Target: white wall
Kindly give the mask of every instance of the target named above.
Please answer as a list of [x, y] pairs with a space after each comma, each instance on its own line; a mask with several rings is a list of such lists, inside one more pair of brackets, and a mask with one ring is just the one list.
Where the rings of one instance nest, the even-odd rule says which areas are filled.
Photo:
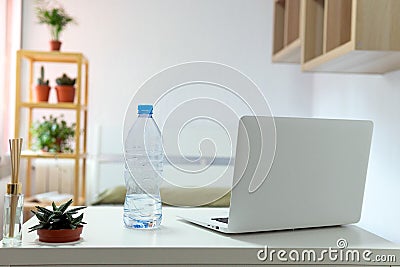
[[[116, 1], [106, 0], [71, 0], [63, 2], [67, 11], [78, 19], [79, 25], [69, 27], [61, 38], [63, 42], [62, 51], [81, 51], [90, 59], [89, 126], [89, 152], [95, 151], [95, 130], [99, 124], [107, 133], [107, 142], [103, 142], [103, 153], [122, 152], [122, 139], [120, 134], [125, 110], [132, 96], [144, 81], [151, 76], [169, 66], [190, 61], [213, 61], [229, 65], [242, 71], [257, 83], [268, 100], [274, 114], [283, 115], [310, 116], [312, 109], [311, 89], [312, 85], [311, 75], [301, 74], [297, 66], [272, 65], [270, 61], [272, 38], [272, 1], [256, 0], [250, 3], [245, 0], [223, 0], [217, 2], [213, 0], [158, 0], [144, 1], [120, 0]], [[33, 1], [25, 0], [23, 15], [23, 48], [29, 49], [48, 50], [49, 33], [45, 25], [37, 25], [33, 7]], [[110, 171], [109, 178], [104, 184], [116, 183], [118, 179]], [[48, 75], [53, 77], [59, 73], [52, 73], [48, 67]]]
[[[275, 115], [283, 115], [352, 118], [374, 119], [375, 127], [363, 214], [361, 224], [370, 230], [391, 240], [400, 242], [400, 233], [397, 228], [400, 220], [398, 209], [400, 181], [397, 176], [399, 171], [397, 162], [400, 158], [399, 124], [400, 108], [397, 102], [400, 94], [396, 85], [400, 83], [399, 72], [383, 76], [312, 74], [301, 74], [298, 66], [271, 64], [272, 22], [272, 0], [152, 0], [142, 1], [121, 0], [117, 1], [105, 0], [72, 0], [64, 2], [66, 10], [78, 18], [79, 26], [71, 26], [62, 37], [64, 51], [83, 51], [90, 60], [89, 152], [94, 150], [94, 126], [99, 124], [108, 129], [113, 128], [117, 134], [122, 129], [122, 122], [125, 109], [132, 95], [147, 78], [166, 67], [179, 63], [195, 60], [214, 61], [230, 65], [244, 72], [257, 83], [268, 100]], [[46, 50], [49, 37], [46, 27], [35, 23], [32, 1], [24, 0], [23, 48]], [[121, 137], [115, 133], [115, 138], [109, 138], [106, 152], [121, 151]]]
[[[106, 0], [71, 0], [63, 2], [67, 11], [78, 19], [79, 26], [70, 26], [61, 38], [63, 42], [62, 51], [82, 51], [90, 60], [90, 97], [89, 122], [91, 126], [99, 122], [102, 126], [121, 125], [126, 107], [133, 94], [146, 79], [165, 68], [180, 63], [199, 60], [220, 62], [237, 68], [252, 78], [260, 87], [270, 102], [274, 113], [282, 115], [311, 115], [311, 81], [309, 75], [302, 75], [296, 66], [280, 66], [270, 64], [272, 27], [271, 26], [272, 6], [270, 1], [258, 0], [249, 3], [244, 0], [224, 0], [216, 2], [212, 0], [195, 1], [171, 0], [167, 1], [159, 0], [144, 1], [120, 0], [116, 1]], [[46, 27], [35, 23], [33, 1], [24, 0], [23, 47], [29, 49], [47, 50], [49, 35]], [[300, 83], [305, 87], [309, 87], [306, 93], [298, 88]]]

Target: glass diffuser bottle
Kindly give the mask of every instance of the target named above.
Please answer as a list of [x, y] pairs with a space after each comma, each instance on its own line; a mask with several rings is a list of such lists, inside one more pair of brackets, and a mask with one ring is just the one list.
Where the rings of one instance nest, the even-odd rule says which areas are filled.
[[22, 186], [18, 180], [19, 176], [20, 160], [21, 151], [22, 143], [22, 138], [16, 139], [9, 139], [10, 147], [11, 160], [12, 174], [12, 178], [11, 183], [7, 184], [7, 192], [4, 197], [3, 235], [3, 239], [2, 241], [3, 245], [7, 247], [20, 246], [22, 242], [22, 235], [23, 213], [23, 201]]

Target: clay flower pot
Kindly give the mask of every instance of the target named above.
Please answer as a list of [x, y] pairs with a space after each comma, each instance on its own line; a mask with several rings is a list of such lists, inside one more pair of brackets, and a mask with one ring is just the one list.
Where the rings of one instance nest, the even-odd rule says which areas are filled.
[[43, 242], [52, 243], [62, 243], [78, 241], [80, 238], [81, 232], [82, 234], [83, 227], [79, 227], [75, 229], [67, 229], [55, 230], [41, 229], [37, 230], [37, 234], [39, 235], [39, 241]]
[[75, 88], [74, 86], [66, 85], [58, 85], [57, 87], [56, 85], [57, 98], [58, 102], [74, 102], [75, 94]]
[[50, 43], [50, 50], [53, 51], [60, 51], [61, 45], [62, 43], [60, 41], [56, 40], [51, 40]]
[[50, 89], [50, 86], [46, 85], [36, 85], [36, 86], [34, 89], [35, 95], [34, 93], [36, 102], [48, 102]]

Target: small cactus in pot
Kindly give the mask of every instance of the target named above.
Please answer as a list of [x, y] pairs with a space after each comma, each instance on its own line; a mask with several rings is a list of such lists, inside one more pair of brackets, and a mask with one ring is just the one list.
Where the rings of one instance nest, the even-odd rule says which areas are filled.
[[66, 85], [69, 86], [74, 86], [76, 81], [76, 78], [73, 79], [68, 76], [68, 75], [64, 73], [61, 77], [57, 78], [56, 81], [57, 85], [62, 86]]
[[37, 84], [35, 88], [35, 97], [37, 102], [48, 102], [50, 90], [49, 82], [50, 81], [45, 79], [45, 71], [43, 66], [41, 66], [40, 71], [40, 76], [37, 80]]
[[40, 74], [41, 74], [39, 78], [37, 80], [37, 84], [40, 85], [47, 85], [48, 87], [49, 83], [49, 80], [45, 80], [44, 75], [45, 77], [45, 73], [44, 68], [45, 67], [41, 66]]
[[65, 72], [62, 76], [57, 78], [56, 80], [57, 86], [56, 85], [57, 96], [58, 102], [74, 102], [75, 94], [75, 88], [74, 86], [76, 82], [76, 78], [70, 78]]
[[37, 230], [37, 234], [39, 235], [39, 241], [51, 243], [61, 243], [78, 241], [82, 232], [83, 226], [86, 223], [82, 221], [84, 214], [82, 213], [78, 216], [76, 216], [79, 210], [86, 208], [85, 206], [73, 208], [68, 210], [68, 207], [73, 203], [72, 199], [57, 207], [53, 201], [51, 210], [44, 207], [36, 206], [36, 210], [32, 210], [32, 213], [39, 219], [37, 224], [29, 228], [29, 232]]

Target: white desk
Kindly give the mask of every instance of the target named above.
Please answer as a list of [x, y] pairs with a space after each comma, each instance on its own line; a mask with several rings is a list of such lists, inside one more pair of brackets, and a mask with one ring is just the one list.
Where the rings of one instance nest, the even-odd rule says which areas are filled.
[[[37, 223], [35, 217], [23, 225], [23, 243], [21, 248], [0, 248], [0, 266], [49, 265], [53, 266], [74, 265], [117, 265], [152, 264], [156, 265], [167, 264], [264, 264], [283, 263], [275, 258], [272, 262], [268, 259], [262, 263], [257, 257], [257, 252], [267, 245], [270, 249], [295, 249], [299, 251], [303, 248], [315, 248], [317, 252], [330, 247], [337, 249], [336, 243], [339, 238], [345, 238], [349, 245], [348, 249], [371, 249], [375, 254], [395, 255], [400, 267], [400, 253], [396, 245], [355, 226], [335, 227], [289, 231], [282, 231], [265, 233], [228, 235], [219, 233], [176, 219], [176, 215], [194, 211], [194, 209], [176, 208], [163, 208], [163, 220], [162, 227], [157, 230], [131, 230], [123, 227], [122, 218], [122, 207], [89, 207], [85, 213], [84, 221], [88, 223], [83, 232], [83, 240], [79, 243], [74, 245], [52, 246], [43, 246], [38, 244], [36, 232], [27, 233], [27, 228]], [[352, 262], [353, 265], [396, 266], [393, 262], [380, 265], [376, 263]], [[293, 264], [297, 266], [301, 264], [310, 264], [314, 266], [321, 263], [308, 263], [290, 262], [284, 264]], [[195, 212], [207, 212], [206, 208], [199, 208]], [[335, 266], [343, 263], [330, 263]]]

